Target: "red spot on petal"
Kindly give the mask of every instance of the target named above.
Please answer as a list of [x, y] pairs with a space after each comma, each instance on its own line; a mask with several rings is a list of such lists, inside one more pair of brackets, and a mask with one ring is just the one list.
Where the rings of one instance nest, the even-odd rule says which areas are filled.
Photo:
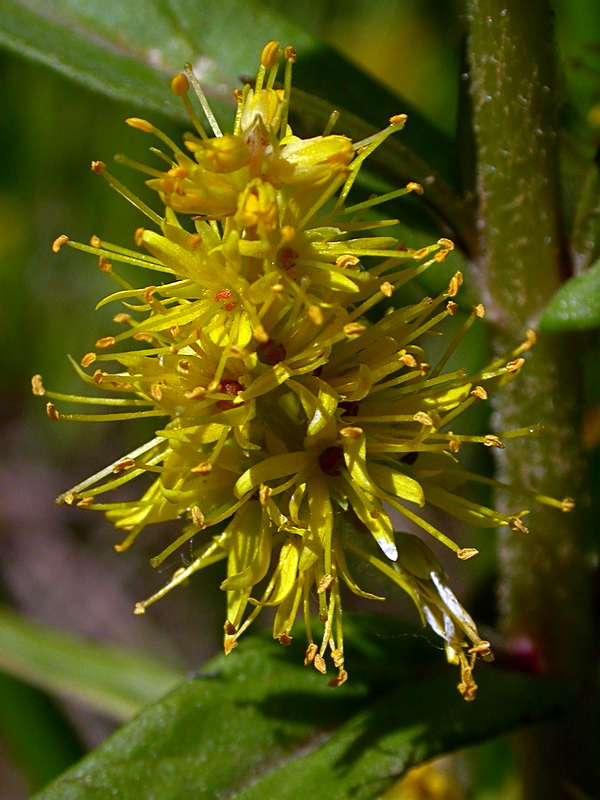
[[[242, 390], [241, 384], [235, 380], [223, 380], [220, 384], [220, 391], [225, 394], [235, 396]], [[235, 407], [236, 404], [232, 400], [223, 399], [216, 402], [216, 407], [222, 410], [227, 410]]]
[[285, 247], [278, 250], [276, 258], [277, 266], [285, 271], [290, 271], [297, 265], [298, 259], [298, 253], [292, 247]]
[[341, 468], [345, 466], [344, 454], [343, 449], [339, 446], [330, 446], [321, 453], [318, 459], [319, 466], [324, 473], [331, 476], [335, 476], [340, 475]]
[[258, 360], [265, 365], [272, 366], [277, 364], [284, 360], [286, 356], [286, 351], [284, 345], [268, 339], [268, 341], [260, 344], [256, 350]]

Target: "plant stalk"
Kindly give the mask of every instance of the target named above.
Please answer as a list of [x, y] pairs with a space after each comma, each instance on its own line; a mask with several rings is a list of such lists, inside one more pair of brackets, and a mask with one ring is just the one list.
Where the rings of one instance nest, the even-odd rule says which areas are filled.
[[[523, 337], [527, 328], [535, 328], [542, 310], [569, 271], [563, 237], [559, 177], [558, 98], [550, 0], [467, 0], [471, 89], [476, 142], [479, 248], [476, 270], [488, 317], [495, 354], [509, 352]], [[565, 721], [518, 734], [524, 800], [566, 800], [573, 797], [572, 788], [596, 797], [600, 796], [596, 762], [598, 742], [594, 717], [595, 647], [592, 619], [592, 562], [588, 532], [580, 510], [568, 514], [538, 505], [526, 519], [529, 535], [510, 531], [500, 539], [500, 597], [503, 628], [510, 646], [529, 648], [539, 670], [564, 682], [576, 700], [573, 713]], [[577, 340], [548, 335], [541, 336], [521, 374], [496, 395], [493, 427], [498, 431], [540, 423], [546, 428], [543, 436], [512, 441], [497, 460], [500, 480], [557, 497], [573, 496], [584, 506], [584, 459], [577, 422], [581, 407], [581, 362]], [[514, 501], [499, 497], [499, 504], [514, 514]]]

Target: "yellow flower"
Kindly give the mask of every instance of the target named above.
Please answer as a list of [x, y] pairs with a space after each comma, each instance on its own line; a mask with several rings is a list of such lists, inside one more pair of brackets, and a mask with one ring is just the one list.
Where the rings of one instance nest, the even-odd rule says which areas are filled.
[[[264, 47], [255, 85], [236, 93], [238, 106], [232, 133], [222, 133], [190, 69], [172, 80], [173, 92], [182, 98], [196, 131], [183, 137], [187, 153], [147, 121], [133, 118], [128, 123], [166, 144], [164, 171], [133, 164], [146, 173], [165, 212], [154, 212], [94, 161], [93, 169], [144, 212], [158, 230], [137, 229], [134, 251], [94, 239], [89, 246], [58, 237], [55, 252], [65, 243], [98, 257], [121, 287], [101, 303], [122, 302], [127, 309], [114, 317], [126, 329], [98, 341], [81, 366], [96, 368], [91, 376], [76, 366], [84, 381], [110, 393], [104, 399], [45, 393], [52, 399], [123, 407], [123, 412], [64, 415], [48, 402], [50, 419], [108, 420], [154, 416], [165, 418], [154, 438], [64, 494], [59, 500], [102, 511], [125, 535], [117, 550], [126, 550], [149, 524], [183, 519], [182, 533], [151, 561], [156, 567], [187, 540], [202, 541], [191, 564], [177, 571], [164, 588], [135, 607], [138, 614], [198, 570], [221, 559], [226, 561], [225, 649], [228, 653], [264, 606], [275, 607], [273, 636], [287, 645], [298, 612], [304, 617], [308, 642], [306, 661], [325, 673], [327, 650], [338, 671], [331, 684], [345, 682], [341, 585], [362, 597], [383, 600], [356, 585], [347, 557], [365, 559], [408, 593], [432, 628], [445, 639], [449, 660], [461, 664], [461, 691], [470, 700], [476, 688], [470, 676], [476, 655], [490, 656], [473, 623], [447, 586], [441, 568], [421, 540], [393, 531], [392, 510], [466, 559], [477, 551], [459, 546], [418, 512], [430, 504], [466, 522], [486, 527], [504, 525], [523, 531], [522, 509], [508, 516], [467, 500], [457, 489], [469, 481], [491, 482], [460, 468], [456, 454], [465, 442], [502, 447], [499, 437], [459, 435], [448, 429], [461, 413], [518, 372], [534, 334], [512, 352], [475, 374], [442, 369], [464, 334], [484, 313], [478, 305], [435, 364], [428, 363], [423, 338], [458, 310], [454, 299], [463, 278], [457, 272], [444, 293], [408, 306], [392, 306], [373, 323], [366, 313], [420, 273], [444, 260], [454, 246], [446, 238], [416, 252], [377, 232], [398, 220], [364, 220], [364, 212], [381, 202], [423, 189], [415, 183], [355, 205], [345, 202], [365, 157], [406, 123], [405, 115], [394, 116], [386, 129], [358, 143], [331, 132], [305, 140], [294, 136], [287, 122], [294, 50], [285, 48], [285, 90], [273, 89], [282, 50], [274, 41]], [[154, 481], [138, 501], [102, 502], [100, 496], [145, 473]], [[112, 261], [138, 265], [167, 281], [134, 288], [114, 273]], [[187, 94], [192, 83], [214, 134], [208, 136]], [[315, 606], [324, 629], [320, 643], [313, 642], [310, 620]], [[566, 510], [569, 502], [536, 497]], [[45, 394], [40, 377], [34, 377], [34, 393]]]

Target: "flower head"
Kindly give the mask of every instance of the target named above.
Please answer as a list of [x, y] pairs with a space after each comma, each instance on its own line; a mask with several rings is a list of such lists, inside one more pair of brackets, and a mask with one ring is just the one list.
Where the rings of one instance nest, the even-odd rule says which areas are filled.
[[[163, 169], [134, 165], [149, 175], [163, 214], [151, 210], [95, 161], [92, 168], [145, 213], [155, 227], [135, 231], [136, 251], [93, 239], [91, 245], [68, 244], [99, 257], [101, 266], [117, 280], [120, 289], [102, 302], [123, 302], [127, 310], [114, 317], [125, 329], [99, 340], [82, 361], [81, 377], [109, 395], [93, 401], [123, 408], [115, 413], [64, 415], [49, 402], [49, 417], [100, 421], [148, 416], [163, 417], [155, 437], [58, 499], [103, 512], [125, 536], [116, 549], [125, 551], [149, 524], [183, 519], [182, 533], [151, 561], [155, 567], [191, 538], [202, 542], [189, 566], [178, 570], [164, 588], [135, 607], [138, 614], [203, 567], [221, 560], [226, 562], [225, 648], [228, 653], [265, 605], [275, 609], [273, 636], [287, 645], [298, 612], [304, 614], [308, 644], [305, 661], [325, 673], [327, 651], [338, 672], [331, 684], [345, 681], [341, 617], [342, 585], [362, 597], [382, 599], [359, 587], [351, 574], [352, 559], [362, 558], [406, 591], [434, 630], [445, 639], [449, 660], [461, 664], [461, 690], [469, 699], [475, 692], [470, 674], [475, 656], [491, 652], [447, 585], [440, 566], [420, 539], [394, 531], [393, 513], [444, 544], [464, 560], [477, 551], [461, 547], [419, 513], [427, 504], [474, 525], [524, 530], [521, 509], [508, 516], [465, 499], [460, 490], [467, 481], [488, 481], [461, 468], [456, 455], [465, 442], [502, 448], [500, 437], [453, 434], [452, 423], [460, 414], [518, 372], [534, 334], [511, 353], [473, 375], [464, 370], [442, 371], [459, 340], [484, 312], [478, 305], [435, 363], [428, 362], [423, 339], [458, 309], [453, 299], [463, 279], [458, 272], [439, 296], [408, 305], [390, 305], [375, 323], [368, 312], [413, 278], [444, 260], [454, 246], [446, 238], [415, 252], [379, 230], [393, 227], [397, 220], [364, 219], [369, 208], [422, 188], [416, 183], [354, 205], [346, 201], [364, 159], [405, 124], [405, 115], [394, 116], [384, 130], [358, 143], [331, 132], [305, 140], [294, 135], [287, 122], [294, 51], [286, 47], [284, 89], [274, 88], [282, 48], [273, 41], [264, 48], [255, 84], [236, 93], [237, 109], [232, 133], [222, 133], [190, 68], [171, 82], [174, 93], [182, 98], [195, 130], [185, 136], [182, 149], [148, 121], [132, 118], [127, 123], [163, 142]], [[103, 502], [101, 496], [146, 473], [152, 481], [139, 500]], [[149, 270], [157, 282], [136, 289], [117, 276], [111, 262], [125, 262]], [[192, 85], [213, 131], [208, 135], [188, 97]], [[316, 605], [323, 630], [321, 642], [313, 642], [310, 619]], [[51, 399], [91, 400], [47, 393]], [[45, 394], [38, 375], [33, 390]], [[58, 237], [55, 251], [69, 239]]]

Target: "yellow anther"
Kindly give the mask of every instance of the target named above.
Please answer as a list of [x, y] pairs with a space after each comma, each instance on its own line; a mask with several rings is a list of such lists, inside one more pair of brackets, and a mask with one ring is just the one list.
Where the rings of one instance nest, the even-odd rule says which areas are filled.
[[260, 64], [267, 69], [269, 69], [277, 65], [280, 57], [281, 51], [279, 44], [279, 42], [273, 40], [269, 42], [264, 46], [260, 56]]
[[360, 264], [359, 258], [351, 254], [347, 254], [338, 257], [335, 262], [337, 267], [345, 269], [349, 267], [356, 266]]
[[259, 496], [260, 502], [264, 504], [271, 497], [272, 491], [270, 487], [266, 485], [262, 485], [259, 491]]
[[106, 336], [108, 337], [103, 337], [97, 340], [95, 344], [96, 347], [102, 349], [112, 347], [115, 343], [115, 338], [112, 336]]
[[472, 308], [474, 312], [478, 318], [484, 318], [485, 314], [485, 309], [483, 305], [484, 304], [479, 303]]
[[509, 373], [513, 373], [517, 371], [524, 365], [525, 361], [522, 357], [514, 360], [507, 363], [506, 368]]
[[317, 645], [314, 643], [310, 643], [305, 653], [304, 664], [306, 667], [313, 662], [317, 653], [318, 649]]
[[388, 281], [384, 281], [379, 287], [379, 289], [385, 297], [391, 297], [393, 292], [393, 288], [392, 284]]
[[134, 235], [134, 240], [135, 244], [139, 247], [141, 247], [143, 243], [143, 237], [145, 230], [143, 227], [139, 227], [135, 230]]
[[459, 452], [462, 446], [461, 440], [450, 432], [449, 431], [448, 437], [449, 435], [449, 448], [451, 452]]
[[497, 436], [490, 434], [483, 437], [483, 444], [487, 447], [493, 447], [501, 449], [504, 449], [505, 446]]
[[153, 398], [158, 401], [162, 400], [163, 392], [161, 387], [157, 382], [150, 387], [150, 393]]
[[112, 473], [117, 473], [126, 469], [128, 469], [134, 466], [136, 462], [131, 458], [126, 457], [115, 463], [112, 469]]
[[443, 237], [437, 241], [437, 244], [444, 248], [448, 250], [453, 250], [454, 248], [454, 244], [450, 239]]
[[434, 423], [432, 419], [429, 415], [424, 412], [417, 412], [413, 417], [414, 421], [427, 426], [433, 427]]
[[86, 368], [92, 364], [96, 359], [96, 353], [92, 352], [88, 352], [80, 361], [82, 367]]
[[575, 501], [570, 497], [566, 497], [562, 500], [561, 507], [562, 511], [567, 513], [571, 511], [575, 506]]
[[135, 604], [134, 611], [133, 613], [136, 615], [141, 615], [145, 614], [145, 606], [140, 602], [139, 602]]
[[97, 248], [101, 247], [101, 241], [99, 237], [95, 235], [92, 235], [90, 239], [90, 245], [95, 248]]
[[416, 192], [417, 194], [421, 195], [425, 192], [423, 188], [419, 183], [415, 182], [410, 182], [406, 185], [406, 189], [412, 192]]
[[101, 174], [105, 171], [106, 167], [105, 163], [101, 161], [91, 161], [91, 171], [97, 174]]
[[521, 519], [517, 517], [510, 519], [508, 524], [511, 530], [524, 534], [526, 534], [529, 532], [527, 527], [523, 523]]
[[151, 123], [146, 120], [136, 117], [132, 117], [125, 120], [126, 124], [135, 129], [148, 133], [153, 133], [155, 129]]
[[181, 96], [185, 94], [189, 89], [189, 83], [188, 79], [184, 73], [179, 73], [174, 76], [171, 82], [171, 89], [174, 95]]
[[325, 661], [321, 655], [317, 653], [314, 658], [314, 662], [313, 663], [316, 669], [323, 674], [327, 673], [326, 672], [326, 665]]
[[202, 399], [205, 395], [207, 391], [205, 387], [201, 386], [197, 386], [192, 389], [184, 393], [185, 399]]
[[296, 230], [293, 226], [289, 225], [283, 225], [281, 228], [281, 243], [284, 244], [290, 243], [295, 238]]
[[428, 248], [424, 247], [414, 251], [412, 254], [412, 259], [415, 260], [420, 260], [426, 257], [429, 253], [430, 252]]
[[284, 50], [284, 56], [286, 60], [292, 63], [295, 63], [297, 59], [297, 54], [295, 50], [292, 46], [286, 46]]
[[75, 491], [71, 491], [64, 495], [64, 502], [68, 505], [72, 505], [77, 502], [78, 498], [78, 496], [76, 492]]
[[54, 241], [52, 245], [52, 250], [54, 253], [58, 253], [62, 246], [69, 241], [68, 236], [63, 234], [57, 237]]
[[131, 322], [131, 315], [125, 312], [119, 312], [113, 316], [113, 322], [118, 324]]
[[417, 366], [417, 362], [413, 355], [408, 353], [404, 353], [399, 359], [401, 363], [408, 367], [413, 368]]
[[449, 301], [446, 306], [446, 310], [448, 311], [449, 315], [453, 315], [457, 312], [459, 307], [458, 306], [455, 302], [451, 301]]
[[339, 669], [338, 676], [330, 680], [328, 683], [329, 686], [335, 688], [342, 685], [346, 682], [348, 678], [348, 672], [344, 669]]
[[112, 264], [103, 256], [100, 256], [99, 259], [98, 264], [100, 269], [105, 272], [109, 272], [112, 268]]
[[367, 328], [364, 324], [356, 322], [351, 322], [344, 325], [343, 330], [346, 335], [349, 336], [359, 335], [365, 332]]
[[487, 392], [483, 386], [477, 385], [471, 390], [470, 394], [483, 400], [487, 400], [488, 396]]
[[42, 379], [41, 375], [37, 374], [32, 377], [31, 381], [32, 389], [33, 394], [37, 396], [42, 396], [46, 393], [42, 383]]
[[322, 594], [330, 587], [334, 580], [333, 576], [330, 574], [324, 574], [320, 580], [317, 587], [317, 594]]
[[451, 279], [446, 293], [447, 296], [452, 297], [456, 296], [463, 282], [463, 276], [461, 272], [457, 271]]
[[360, 427], [354, 426], [348, 426], [343, 428], [339, 430], [340, 435], [344, 438], [358, 439], [363, 435], [363, 431]]
[[46, 413], [50, 420], [54, 421], [58, 421], [60, 417], [59, 413], [55, 406], [52, 403], [48, 402], [46, 406]]
[[202, 462], [195, 466], [189, 471], [196, 474], [209, 474], [213, 468], [211, 463], [207, 462]]
[[389, 122], [391, 125], [404, 124], [407, 120], [407, 115], [403, 113], [404, 114], [400, 114], [394, 115], [389, 118]]
[[474, 548], [461, 548], [456, 554], [459, 559], [463, 560], [467, 560], [477, 555], [478, 555], [479, 551]]
[[253, 331], [253, 336], [258, 342], [265, 343], [269, 341], [269, 336], [267, 332], [263, 326], [259, 324]]
[[202, 529], [206, 527], [205, 522], [205, 518], [202, 512], [198, 506], [193, 506], [191, 509], [191, 513], [192, 521], [197, 528]]
[[323, 315], [321, 308], [317, 305], [311, 305], [307, 311], [308, 316], [313, 323], [318, 326], [322, 325], [324, 320]]
[[94, 500], [93, 496], [89, 496], [84, 498], [83, 498], [76, 503], [77, 507], [82, 508], [87, 508], [93, 504]]

